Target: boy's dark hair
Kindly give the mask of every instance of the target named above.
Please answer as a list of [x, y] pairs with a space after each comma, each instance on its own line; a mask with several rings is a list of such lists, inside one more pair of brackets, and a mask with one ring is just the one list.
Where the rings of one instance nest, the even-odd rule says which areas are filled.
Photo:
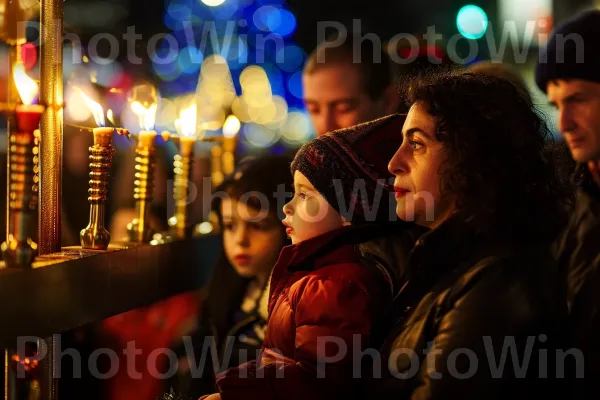
[[394, 83], [395, 70], [391, 59], [381, 43], [374, 44], [371, 40], [354, 33], [349, 33], [342, 43], [333, 47], [333, 43], [339, 38], [337, 34], [328, 36], [324, 42], [320, 43], [317, 47], [309, 56], [304, 68], [304, 73], [309, 74], [313, 73], [324, 67], [330, 67], [341, 64], [348, 64], [355, 65], [359, 72], [364, 90], [372, 100], [379, 99], [387, 88]]
[[[240, 200], [244, 194], [255, 192], [263, 194], [268, 200], [269, 213], [277, 215], [281, 219], [285, 218], [282, 209], [284, 199], [277, 199], [275, 195], [283, 184], [284, 191], [290, 194], [290, 198], [293, 191], [293, 179], [290, 173], [289, 168], [292, 158], [287, 156], [271, 155], [263, 155], [257, 158], [251, 157], [241, 160], [233, 175], [229, 176], [216, 188], [216, 192], [223, 192], [235, 200]], [[259, 199], [255, 197], [250, 197], [244, 202], [249, 206], [259, 210], [262, 206]], [[221, 199], [217, 197], [213, 200], [212, 208], [221, 219]]]
[[442, 167], [442, 193], [451, 193], [457, 197], [457, 208], [476, 229], [527, 241], [554, 238], [562, 227], [565, 217], [564, 210], [570, 199], [569, 191], [558, 178], [553, 158], [546, 142], [552, 137], [546, 124], [534, 109], [530, 98], [509, 81], [495, 76], [467, 71], [449, 70], [414, 79], [404, 86], [403, 92], [408, 104], [420, 103], [436, 120], [436, 138], [445, 144], [447, 158]]

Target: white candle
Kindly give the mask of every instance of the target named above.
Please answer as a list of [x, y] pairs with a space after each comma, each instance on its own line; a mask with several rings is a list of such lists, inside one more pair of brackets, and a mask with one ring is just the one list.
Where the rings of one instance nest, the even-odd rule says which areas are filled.
[[94, 145], [106, 146], [110, 146], [112, 142], [112, 135], [115, 131], [115, 128], [107, 127], [99, 127], [93, 129]]
[[157, 131], [141, 131], [139, 134], [138, 143], [138, 147], [141, 148], [146, 148], [150, 149], [154, 147], [154, 141], [157, 135]]

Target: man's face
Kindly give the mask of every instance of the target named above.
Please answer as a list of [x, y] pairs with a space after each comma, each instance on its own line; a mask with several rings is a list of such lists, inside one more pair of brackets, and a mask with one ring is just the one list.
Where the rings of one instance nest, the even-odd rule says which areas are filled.
[[569, 147], [574, 160], [578, 162], [596, 161], [600, 159], [600, 84], [588, 81], [572, 79], [574, 80], [559, 80], [548, 82], [547, 91], [550, 102], [558, 111], [558, 128]]
[[363, 86], [359, 68], [355, 65], [340, 63], [328, 66], [323, 66], [311, 73], [303, 73], [303, 80], [304, 100], [317, 134], [321, 135], [336, 129], [346, 128], [384, 116], [395, 111], [387, 102], [385, 92], [378, 101], [371, 99]]

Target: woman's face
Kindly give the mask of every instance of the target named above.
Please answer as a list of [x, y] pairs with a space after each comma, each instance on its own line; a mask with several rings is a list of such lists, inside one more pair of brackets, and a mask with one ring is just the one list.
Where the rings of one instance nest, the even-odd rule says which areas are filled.
[[417, 224], [431, 228], [435, 228], [450, 216], [454, 202], [452, 196], [442, 196], [440, 192], [441, 174], [442, 165], [445, 160], [445, 149], [442, 142], [436, 140], [436, 119], [428, 113], [423, 105], [416, 103], [410, 109], [403, 127], [403, 142], [389, 163], [388, 169], [395, 177], [395, 196], [397, 203], [396, 212], [399, 218], [406, 221], [413, 221]]
[[285, 242], [285, 238], [281, 224], [276, 215], [271, 214], [266, 210], [261, 211], [234, 199], [224, 199], [221, 203], [221, 213], [223, 221], [223, 235], [224, 249], [228, 260], [240, 276], [247, 278], [256, 278], [262, 282], [266, 282]]

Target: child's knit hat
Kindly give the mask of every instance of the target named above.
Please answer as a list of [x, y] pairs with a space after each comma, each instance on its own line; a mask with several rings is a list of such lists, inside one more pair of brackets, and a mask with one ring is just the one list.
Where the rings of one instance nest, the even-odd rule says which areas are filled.
[[354, 224], [369, 222], [387, 222], [396, 220], [393, 184], [393, 176], [387, 169], [388, 164], [402, 142], [402, 129], [406, 115], [394, 114], [373, 121], [334, 131], [318, 137], [303, 145], [296, 155], [291, 165], [292, 175], [297, 170], [302, 173], [328, 202], [335, 209], [347, 220]]

